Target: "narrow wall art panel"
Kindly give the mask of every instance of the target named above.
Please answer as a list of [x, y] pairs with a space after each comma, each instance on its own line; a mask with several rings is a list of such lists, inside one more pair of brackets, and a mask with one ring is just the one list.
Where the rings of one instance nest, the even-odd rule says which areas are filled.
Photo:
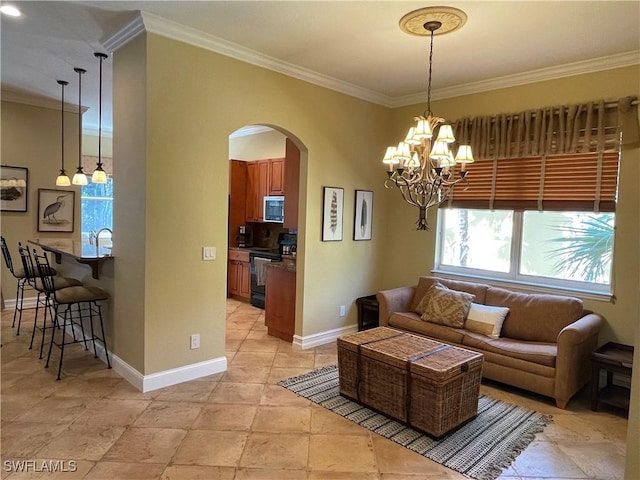
[[341, 241], [343, 238], [343, 212], [344, 188], [328, 187], [323, 187], [323, 214], [322, 237], [322, 241]]
[[367, 240], [371, 240], [372, 236], [372, 224], [373, 202], [373, 191], [357, 190], [356, 189], [354, 217], [354, 235], [353, 239], [356, 241]]

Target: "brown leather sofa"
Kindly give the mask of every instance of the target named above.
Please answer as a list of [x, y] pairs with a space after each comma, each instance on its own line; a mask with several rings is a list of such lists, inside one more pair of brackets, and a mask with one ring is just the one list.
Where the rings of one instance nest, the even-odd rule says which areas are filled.
[[[376, 296], [379, 304], [379, 324], [426, 336], [440, 341], [484, 353], [483, 377], [511, 385], [554, 398], [558, 407], [564, 409], [569, 401], [590, 379], [590, 353], [597, 348], [598, 336], [604, 321], [600, 315], [584, 310], [581, 300], [573, 297], [542, 294], [525, 294], [479, 283], [458, 281], [435, 277], [420, 277], [417, 286], [407, 286], [379, 292]], [[455, 328], [423, 320], [415, 310], [431, 285], [436, 281], [452, 290], [467, 292], [475, 295], [474, 303], [509, 308], [509, 312], [504, 320], [499, 338], [493, 338], [461, 328]]]

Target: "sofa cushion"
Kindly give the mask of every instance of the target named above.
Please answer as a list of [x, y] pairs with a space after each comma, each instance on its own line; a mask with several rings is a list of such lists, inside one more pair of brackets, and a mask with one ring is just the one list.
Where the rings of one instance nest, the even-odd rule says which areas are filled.
[[519, 340], [553, 343], [557, 342], [557, 336], [564, 327], [577, 320], [583, 315], [583, 305], [581, 300], [572, 297], [543, 294], [528, 294], [516, 292], [494, 287], [489, 287], [486, 293], [486, 305], [509, 307], [510, 311], [503, 324], [501, 336]]
[[509, 308], [483, 305], [475, 303], [472, 303], [468, 314], [464, 324], [464, 328], [472, 332], [482, 334], [492, 338], [499, 338], [503, 323], [505, 318], [509, 312]]
[[463, 327], [465, 318], [466, 318], [471, 304], [476, 296], [468, 293], [452, 290], [439, 283], [434, 283], [425, 296], [426, 301], [421, 319], [430, 322], [457, 328]]
[[556, 364], [557, 350], [557, 343], [530, 342], [517, 340], [506, 338], [493, 339], [489, 337], [471, 332], [467, 332], [464, 337], [462, 344], [484, 352], [491, 352], [545, 366], [554, 368]]
[[418, 315], [412, 312], [394, 312], [389, 319], [389, 326], [406, 331], [426, 336], [447, 343], [452, 343], [462, 345], [465, 330], [453, 328], [433, 323], [422, 321]]
[[436, 282], [438, 282], [452, 290], [466, 292], [475, 295], [475, 302], [481, 304], [486, 304], [485, 298], [486, 292], [489, 286], [485, 284], [470, 282], [459, 281], [435, 277], [429, 276], [420, 277], [412, 300], [409, 309], [411, 311], [416, 312], [416, 308], [424, 297], [428, 289]]

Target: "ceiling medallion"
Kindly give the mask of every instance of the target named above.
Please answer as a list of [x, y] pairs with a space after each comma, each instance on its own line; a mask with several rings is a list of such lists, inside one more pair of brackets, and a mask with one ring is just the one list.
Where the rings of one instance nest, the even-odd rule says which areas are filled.
[[399, 24], [402, 31], [411, 35], [422, 36], [428, 36], [432, 33], [425, 28], [425, 24], [435, 21], [442, 24], [433, 35], [440, 35], [452, 32], [458, 30], [466, 23], [467, 19], [466, 13], [459, 9], [453, 7], [437, 6], [435, 7], [425, 7], [408, 13], [401, 18]]

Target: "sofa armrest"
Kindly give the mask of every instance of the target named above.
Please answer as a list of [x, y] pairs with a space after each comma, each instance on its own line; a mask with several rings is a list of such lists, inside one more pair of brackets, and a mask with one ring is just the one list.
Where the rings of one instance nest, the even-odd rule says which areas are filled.
[[403, 312], [408, 310], [414, 295], [415, 290], [415, 286], [407, 286], [378, 292], [376, 295], [377, 300], [379, 304], [379, 325], [384, 326], [388, 325], [388, 320], [391, 314], [395, 312]]
[[558, 406], [564, 407], [571, 397], [589, 381], [591, 373], [591, 354], [597, 347], [599, 334], [604, 322], [603, 316], [593, 313], [587, 313], [586, 315], [562, 329], [558, 336], [557, 349], [555, 395]]

